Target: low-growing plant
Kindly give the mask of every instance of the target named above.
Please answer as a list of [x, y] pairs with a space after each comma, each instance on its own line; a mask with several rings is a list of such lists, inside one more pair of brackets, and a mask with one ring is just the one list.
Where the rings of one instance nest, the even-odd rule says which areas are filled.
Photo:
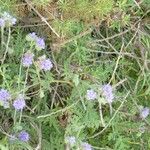
[[[10, 11], [10, 1], [2, 2], [2, 7], [0, 15], [1, 40], [0, 47], [0, 117], [0, 149], [5, 150], [73, 150], [93, 150], [100, 149], [111, 150], [150, 149], [150, 144], [149, 131], [150, 123], [149, 112], [150, 114], [149, 73], [149, 53], [150, 43], [149, 32], [150, 26], [147, 20], [149, 13], [149, 6], [146, 6], [147, 1], [138, 1], [126, 0], [108, 1], [102, 0], [90, 1], [86, 0], [68, 1], [63, 0], [53, 1], [42, 0], [38, 1], [26, 1], [25, 5], [29, 5], [34, 13], [29, 15], [33, 17], [38, 16], [50, 28], [52, 33], [51, 37], [47, 34], [43, 34], [45, 28], [37, 24], [35, 29], [31, 27], [25, 30], [26, 25], [21, 26], [16, 14], [10, 13], [14, 8]], [[40, 5], [45, 8], [52, 4], [57, 5], [63, 18], [56, 18], [50, 22], [43, 18], [39, 10]], [[18, 5], [17, 1], [13, 1], [14, 5]], [[93, 18], [99, 23], [93, 23]]]

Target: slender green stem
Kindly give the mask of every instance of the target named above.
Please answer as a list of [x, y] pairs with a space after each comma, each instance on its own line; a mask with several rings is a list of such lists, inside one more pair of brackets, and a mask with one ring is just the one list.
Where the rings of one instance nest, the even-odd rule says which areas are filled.
[[23, 96], [24, 96], [26, 87], [26, 85], [28, 77], [29, 67], [28, 67], [26, 71], [26, 74], [24, 83], [24, 87], [23, 90], [24, 88], [23, 92]]
[[16, 123], [16, 111], [15, 109], [14, 116], [14, 120], [13, 118], [14, 122], [14, 126]]
[[111, 102], [110, 104], [109, 102], [110, 114], [112, 117], [113, 110]]
[[0, 72], [3, 77], [3, 80], [8, 89], [9, 89], [9, 85], [6, 79], [5, 72], [1, 70], [3, 69], [0, 67]]
[[[22, 63], [20, 63], [19, 71], [18, 84], [19, 89], [20, 89], [20, 85], [21, 75], [22, 67]], [[22, 54], [21, 61], [23, 57], [23, 56]], [[24, 50], [23, 48], [23, 52], [24, 54]]]
[[[29, 67], [28, 67], [26, 71], [26, 75], [24, 83], [23, 93], [23, 97], [25, 94], [25, 90], [28, 77]], [[22, 111], [21, 109], [19, 120], [19, 125], [21, 123], [22, 115]]]
[[21, 109], [19, 120], [19, 125], [21, 123], [22, 115], [22, 111]]
[[8, 37], [6, 45], [6, 49], [2, 60], [2, 64], [3, 64], [6, 58], [7, 53], [9, 48], [10, 39], [11, 35], [11, 28], [9, 27], [8, 31], [9, 29], [8, 33]]
[[1, 52], [3, 50], [3, 46], [4, 38], [4, 27], [1, 27]]
[[40, 73], [38, 68], [35, 62], [34, 61], [35, 68], [36, 66], [36, 71], [40, 85], [40, 91], [41, 89], [41, 82]]
[[71, 105], [66, 107], [62, 109], [60, 109], [56, 111], [49, 114], [38, 116], [37, 119], [42, 118], [44, 118], [49, 117], [58, 113], [63, 112], [75, 106], [79, 101], [80, 100], [77, 101]]
[[98, 99], [99, 106], [99, 110], [101, 122], [102, 126], [105, 127], [105, 123], [103, 118], [102, 105], [100, 99]]

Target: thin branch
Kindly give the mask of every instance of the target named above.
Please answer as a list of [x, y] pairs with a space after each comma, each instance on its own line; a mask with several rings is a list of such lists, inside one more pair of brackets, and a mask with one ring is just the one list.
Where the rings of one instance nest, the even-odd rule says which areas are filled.
[[47, 21], [38, 11], [39, 10], [36, 10], [32, 4], [30, 4], [32, 3], [27, 0], [25, 0], [27, 4], [32, 8], [30, 9], [33, 9], [37, 15], [41, 18], [42, 22], [45, 22], [48, 26], [53, 32], [57, 37], [61, 37], [60, 36], [52, 27]]
[[37, 119], [49, 117], [58, 113], [66, 111], [66, 110], [71, 108], [75, 106], [79, 101], [80, 100], [77, 101], [71, 105], [62, 109], [56, 111], [49, 114], [38, 116]]
[[120, 60], [122, 56], [121, 54], [124, 46], [124, 43], [123, 43], [121, 48], [120, 53], [116, 62], [116, 64], [111, 78], [109, 82], [109, 84], [110, 84], [115, 76], [115, 74], [117, 70], [119, 63]]

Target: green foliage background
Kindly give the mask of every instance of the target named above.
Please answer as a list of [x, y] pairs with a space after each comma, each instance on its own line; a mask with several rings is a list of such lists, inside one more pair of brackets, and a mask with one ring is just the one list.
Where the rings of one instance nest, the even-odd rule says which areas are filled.
[[[5, 110], [0, 106], [0, 149], [5, 150], [15, 150], [34, 149], [39, 146], [41, 150], [67, 150], [67, 144], [64, 137], [71, 136], [77, 137], [77, 144], [71, 149], [76, 150], [81, 149], [80, 142], [85, 141], [91, 144], [93, 149], [118, 150], [131, 150], [150, 149], [150, 139], [149, 135], [150, 123], [150, 116], [143, 120], [139, 117], [140, 108], [145, 107], [150, 107], [150, 80], [149, 76], [150, 70], [150, 35], [149, 37], [150, 29], [150, 1], [146, 0], [136, 3], [132, 0], [66, 0], [50, 1], [44, 0], [36, 1], [32, 1], [32, 6], [41, 14], [46, 18], [50, 6], [56, 6], [55, 12], [57, 15], [53, 14], [54, 19], [48, 19], [48, 23], [55, 29], [60, 36], [59, 38], [46, 26], [41, 26], [41, 21], [34, 23], [38, 16], [34, 11], [29, 8], [23, 7], [22, 3], [28, 6], [25, 2], [21, 1], [0, 0], [1, 12], [8, 11], [15, 15], [18, 19], [18, 23], [12, 29], [11, 41], [7, 58], [4, 64], [0, 66], [0, 87], [7, 87], [15, 95], [23, 89], [26, 72], [24, 68], [19, 76], [20, 61], [24, 49], [28, 49], [28, 45], [25, 40], [25, 36], [30, 32], [35, 31], [46, 39], [47, 47], [45, 51], [40, 53], [44, 53], [52, 59], [54, 64], [53, 71], [46, 73], [38, 73], [34, 66], [29, 69], [28, 82], [26, 89], [27, 101], [27, 108], [23, 111], [21, 123], [17, 122], [14, 124], [14, 112], [13, 108]], [[113, 109], [113, 113], [111, 116], [109, 106], [101, 95], [98, 101], [92, 102], [86, 100], [85, 96], [88, 89], [93, 89], [99, 92], [102, 85], [110, 82], [113, 87], [115, 96], [115, 100], [112, 105]], [[12, 144], [9, 140], [9, 135], [21, 129], [26, 129], [30, 134], [30, 141], [27, 143], [21, 143], [17, 141]], [[103, 119], [105, 125], [104, 127], [100, 117], [99, 106], [99, 100], [102, 105]], [[33, 20], [24, 23], [24, 19], [32, 18]], [[18, 4], [24, 12], [19, 12]], [[7, 29], [4, 37], [8, 35]], [[19, 114], [15, 117], [19, 119]], [[20, 87], [17, 86], [20, 81]], [[48, 17], [51, 16], [50, 11]]]

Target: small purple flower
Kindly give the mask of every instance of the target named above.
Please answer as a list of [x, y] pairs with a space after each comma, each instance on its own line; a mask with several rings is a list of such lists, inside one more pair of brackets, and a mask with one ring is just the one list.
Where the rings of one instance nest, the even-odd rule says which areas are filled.
[[25, 53], [22, 59], [22, 63], [24, 67], [28, 67], [32, 65], [33, 61], [34, 54], [29, 52]]
[[37, 38], [38, 38], [35, 32], [31, 32], [33, 33], [29, 33], [26, 37], [27, 42], [28, 41], [32, 41], [36, 42]]
[[40, 70], [48, 71], [52, 69], [53, 65], [50, 59], [46, 59], [45, 56], [45, 55], [41, 57], [40, 56], [38, 63], [38, 67], [39, 65]]
[[44, 39], [40, 38], [37, 38], [36, 41], [36, 49], [39, 50], [45, 49], [45, 44]]
[[146, 107], [142, 109], [140, 113], [140, 117], [143, 119], [145, 119], [150, 113], [150, 109]]
[[35, 32], [31, 32], [33, 33], [29, 33], [26, 37], [26, 40], [29, 41], [34, 42], [34, 45], [37, 50], [40, 50], [45, 49], [45, 43], [44, 39], [41, 38], [37, 36]]
[[66, 142], [72, 146], [73, 145], [76, 143], [76, 138], [73, 136], [70, 136], [66, 137]]
[[24, 141], [22, 142], [26, 142], [29, 141], [29, 137], [30, 138], [28, 133], [25, 131], [21, 131], [18, 136], [19, 140]]
[[8, 13], [6, 12], [5, 11], [2, 15], [2, 17], [4, 20], [6, 25], [9, 26], [15, 25], [17, 20], [15, 19], [17, 18], [15, 18]]
[[112, 86], [108, 84], [106, 86], [105, 84], [102, 88], [102, 90], [103, 94], [102, 92], [103, 95], [106, 99], [108, 103], [112, 103], [114, 98], [113, 94], [112, 90], [113, 92], [112, 87]]
[[92, 150], [92, 149], [91, 145], [85, 142], [84, 141], [81, 145], [82, 149], [85, 150]]
[[87, 100], [95, 100], [97, 97], [97, 93], [92, 89], [88, 90], [87, 89], [87, 93], [86, 96]]
[[13, 104], [14, 108], [18, 111], [23, 109], [26, 105], [24, 98], [22, 95], [19, 95], [17, 99], [15, 100], [14, 100]]
[[5, 89], [1, 89], [0, 92], [0, 102], [2, 106], [6, 109], [7, 108], [9, 108], [9, 100], [11, 97], [10, 93], [6, 90]]
[[5, 26], [5, 22], [4, 19], [0, 18], [0, 27], [4, 27]]
[[0, 101], [4, 101], [2, 102], [7, 101], [11, 98], [11, 97], [10, 93], [6, 90], [5, 89], [1, 89], [0, 92]]

